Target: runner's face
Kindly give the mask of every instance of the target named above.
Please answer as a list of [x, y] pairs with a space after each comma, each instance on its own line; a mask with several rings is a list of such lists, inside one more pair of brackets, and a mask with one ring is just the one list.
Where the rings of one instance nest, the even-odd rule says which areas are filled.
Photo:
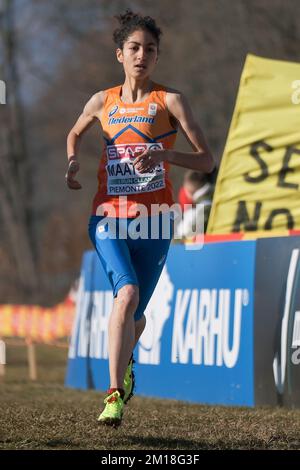
[[125, 73], [137, 79], [142, 79], [150, 76], [154, 69], [158, 59], [158, 49], [156, 41], [152, 34], [146, 31], [141, 30], [137, 30], [129, 36], [124, 44], [123, 50], [117, 48], [117, 57], [119, 62], [123, 63]]

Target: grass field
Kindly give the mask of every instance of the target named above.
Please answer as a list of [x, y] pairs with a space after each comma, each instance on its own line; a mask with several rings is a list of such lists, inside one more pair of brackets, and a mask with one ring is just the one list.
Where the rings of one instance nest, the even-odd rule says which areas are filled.
[[37, 347], [38, 369], [38, 382], [30, 383], [27, 376], [26, 348], [9, 346], [7, 353], [7, 365], [5, 378], [0, 385], [0, 449], [118, 449], [171, 450], [175, 449], [190, 450], [215, 449], [300, 449], [300, 410], [292, 410], [280, 408], [232, 408], [216, 406], [210, 407], [180, 402], [134, 397], [126, 407], [124, 422], [118, 429], [99, 426], [96, 420], [104, 395], [94, 391], [83, 392], [64, 388], [63, 384], [67, 351], [42, 345]]

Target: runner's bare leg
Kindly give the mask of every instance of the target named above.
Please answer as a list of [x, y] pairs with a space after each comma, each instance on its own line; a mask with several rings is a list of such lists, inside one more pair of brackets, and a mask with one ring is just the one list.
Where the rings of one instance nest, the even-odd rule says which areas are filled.
[[144, 314], [139, 320], [135, 321], [135, 341], [134, 348], [138, 342], [139, 339], [145, 328], [146, 324], [146, 318]]
[[[110, 388], [123, 388], [123, 381], [130, 357], [134, 348], [136, 335], [135, 328], [134, 314], [137, 308], [139, 301], [139, 288], [135, 285], [129, 284], [124, 286], [118, 291], [118, 296], [114, 299], [113, 310], [109, 322], [108, 335], [109, 339], [108, 343], [109, 357], [110, 383]], [[141, 329], [140, 327], [137, 333], [140, 333]]]

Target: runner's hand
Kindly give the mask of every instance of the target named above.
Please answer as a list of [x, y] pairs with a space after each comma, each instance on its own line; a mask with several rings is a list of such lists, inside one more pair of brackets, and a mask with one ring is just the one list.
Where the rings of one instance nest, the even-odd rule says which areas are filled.
[[140, 173], [144, 173], [152, 171], [161, 161], [163, 161], [164, 150], [151, 150], [147, 149], [141, 153], [136, 151], [135, 155], [138, 155], [133, 162], [133, 164], [138, 172]]
[[66, 174], [65, 176], [67, 184], [70, 189], [76, 189], [74, 190], [80, 189], [82, 188], [81, 184], [76, 180], [75, 181], [74, 177], [79, 170], [80, 166], [78, 161], [74, 160], [71, 160], [69, 163], [68, 169]]

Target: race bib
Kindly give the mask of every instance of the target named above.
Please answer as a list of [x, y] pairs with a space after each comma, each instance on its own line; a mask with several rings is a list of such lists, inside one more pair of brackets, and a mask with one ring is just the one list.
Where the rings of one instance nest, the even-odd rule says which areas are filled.
[[165, 171], [163, 162], [159, 163], [154, 169], [146, 173], [139, 173], [134, 166], [133, 162], [137, 156], [135, 153], [140, 153], [148, 149], [152, 150], [163, 149], [162, 143], [140, 143], [136, 144], [130, 144], [108, 145], [106, 149], [107, 159], [106, 172], [107, 170], [107, 195], [125, 195], [156, 191], [165, 187]]

